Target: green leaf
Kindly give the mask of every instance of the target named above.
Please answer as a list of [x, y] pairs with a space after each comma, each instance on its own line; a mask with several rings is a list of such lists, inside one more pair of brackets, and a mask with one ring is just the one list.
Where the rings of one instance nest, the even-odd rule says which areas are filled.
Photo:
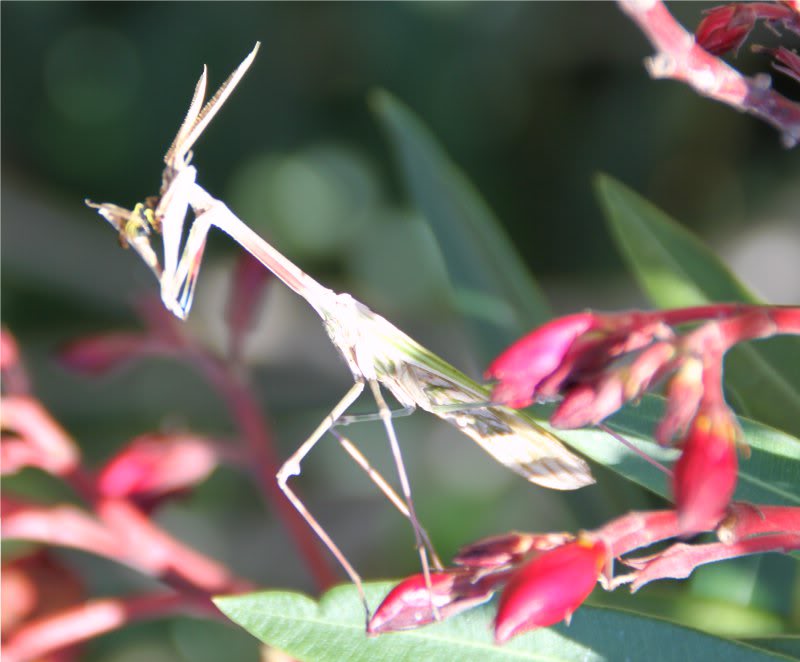
[[[496, 604], [490, 603], [442, 622], [418, 629], [370, 638], [365, 635], [364, 611], [353, 586], [341, 586], [326, 593], [318, 603], [302, 594], [273, 591], [241, 596], [217, 598], [215, 602], [222, 612], [263, 642], [303, 661], [316, 662], [400, 661], [407, 660], [478, 662], [529, 660], [555, 662], [559, 660], [647, 660], [651, 662], [684, 662], [688, 659], [716, 659], [747, 662], [786, 660], [783, 656], [659, 620], [613, 609], [583, 606], [575, 614], [570, 626], [560, 625], [525, 634], [500, 647], [493, 645], [491, 633]], [[388, 583], [365, 585], [370, 604], [374, 607], [393, 585]]]
[[[664, 308], [684, 307], [717, 302], [739, 301], [749, 303], [761, 303], [700, 240], [659, 209], [619, 182], [606, 175], [599, 175], [595, 183], [596, 192], [604, 209], [610, 230], [620, 250], [643, 290], [655, 305]], [[725, 372], [726, 385], [733, 404], [739, 412], [796, 434], [800, 434], [800, 350], [800, 340], [792, 337], [782, 337], [755, 344], [743, 344], [731, 351], [726, 359]]]
[[387, 133], [413, 202], [429, 223], [437, 240], [456, 293], [456, 300], [462, 311], [473, 321], [483, 353], [484, 364], [524, 332], [549, 319], [549, 306], [496, 218], [475, 188], [449, 158], [430, 132], [410, 110], [386, 91], [375, 91], [370, 98], [370, 105]]
[[[736, 500], [760, 504], [800, 506], [800, 440], [786, 433], [747, 419], [739, 419], [750, 449], [750, 458], [740, 458]], [[667, 499], [671, 499], [671, 491], [664, 473], [646, 462], [638, 455], [621, 444], [609, 440], [607, 433], [599, 430], [550, 430], [584, 455]], [[652, 434], [663, 412], [663, 399], [648, 395], [638, 406], [625, 408], [607, 423], [647, 455], [669, 467], [679, 455], [678, 449], [662, 447], [652, 440]]]

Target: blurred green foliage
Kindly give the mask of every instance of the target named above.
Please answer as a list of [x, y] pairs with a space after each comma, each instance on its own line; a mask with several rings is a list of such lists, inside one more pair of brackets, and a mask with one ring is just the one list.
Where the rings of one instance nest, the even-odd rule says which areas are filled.
[[[129, 206], [158, 189], [162, 158], [185, 110], [203, 63], [208, 63], [213, 89], [259, 39], [263, 46], [255, 64], [195, 150], [201, 183], [303, 268], [336, 289], [349, 291], [473, 377], [485, 367], [452, 294], [438, 246], [411, 200], [367, 99], [376, 87], [387, 90], [419, 116], [492, 209], [557, 311], [642, 305], [608, 235], [590, 183], [596, 171], [607, 171], [717, 245], [728, 245], [761, 221], [786, 218], [796, 233], [800, 166], [768, 126], [697, 96], [678, 83], [649, 80], [641, 64], [650, 49], [635, 28], [611, 3], [2, 3], [0, 29], [2, 105], [2, 319], [21, 342], [38, 394], [85, 449], [89, 463], [99, 462], [132, 435], [158, 428], [186, 427], [225, 437], [233, 430], [223, 406], [191, 370], [175, 363], [150, 361], [98, 382], [73, 377], [53, 363], [54, 349], [79, 334], [134, 326], [131, 302], [157, 287], [135, 256], [117, 249], [113, 231], [81, 203], [85, 197]], [[420, 415], [398, 422], [420, 514], [444, 558], [465, 541], [512, 528], [545, 530], [595, 526], [623, 510], [652, 506], [651, 498], [630, 485], [604, 482], [590, 494], [555, 495], [520, 481], [433, 418]], [[269, 295], [248, 355], [257, 367], [256, 387], [274, 423], [281, 454], [287, 455], [343, 393], [349, 377], [311, 312], [277, 285]], [[313, 589], [284, 535], [251, 488], [230, 470], [220, 470], [189, 499], [159, 512], [159, 521], [176, 534], [265, 586]], [[416, 570], [409, 529], [331, 443], [308, 461], [301, 484], [310, 504], [366, 576], [396, 576]], [[212, 237], [189, 328], [211, 346], [223, 347], [221, 317], [234, 245], [217, 234]], [[187, 659], [179, 630], [137, 625], [136, 646], [148, 648], [149, 659]], [[100, 576], [100, 590], [112, 592], [140, 586], [129, 573], [73, 553], [70, 562]], [[391, 466], [377, 426], [353, 433], [377, 465]], [[706, 4], [675, 4], [672, 11], [691, 28]], [[737, 66], [749, 74], [766, 67], [765, 59], [742, 51]], [[93, 645], [96, 659], [111, 659], [115, 648], [106, 637]], [[30, 479], [43, 495], [61, 493], [37, 477]], [[782, 283], [786, 266], [760, 263], [757, 272], [775, 270]], [[133, 646], [130, 631], [119, 640]]]

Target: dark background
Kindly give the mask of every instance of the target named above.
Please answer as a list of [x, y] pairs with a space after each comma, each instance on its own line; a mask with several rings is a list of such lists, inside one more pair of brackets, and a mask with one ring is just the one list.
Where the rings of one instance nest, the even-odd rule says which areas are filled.
[[[210, 88], [221, 82], [259, 39], [263, 46], [251, 70], [195, 150], [201, 183], [298, 264], [335, 289], [350, 291], [425, 344], [475, 376], [482, 371], [433, 251], [408, 200], [385, 138], [366, 103], [369, 91], [384, 87], [417, 113], [493, 209], [558, 312], [644, 304], [611, 243], [590, 186], [593, 173], [606, 171], [666, 210], [714, 246], [744, 280], [771, 300], [789, 303], [800, 297], [798, 152], [784, 150], [772, 128], [702, 97], [675, 82], [650, 80], [641, 63], [651, 50], [633, 24], [611, 3], [2, 3], [2, 323], [17, 335], [32, 370], [37, 392], [86, 450], [90, 463], [100, 462], [133, 434], [175, 425], [223, 436], [232, 431], [223, 407], [192, 371], [176, 363], [151, 361], [98, 382], [69, 375], [51, 360], [57, 346], [84, 333], [134, 327], [131, 301], [157, 287], [133, 254], [118, 251], [112, 230], [81, 203], [85, 197], [130, 206], [158, 189], [163, 154], [181, 120], [203, 63], [210, 67]], [[399, 424], [422, 517], [445, 559], [463, 541], [511, 529], [557, 529], [593, 526], [631, 507], [653, 505], [645, 495], [618, 487], [589, 495], [555, 495], [527, 486], [431, 417], [421, 414]], [[276, 283], [247, 355], [257, 369], [257, 389], [274, 423], [281, 455], [289, 455], [346, 388], [348, 375], [305, 305]], [[281, 531], [253, 492], [230, 470], [220, 470], [194, 496], [161, 512], [158, 518], [172, 531], [266, 586], [313, 589]], [[416, 569], [409, 531], [330, 444], [308, 460], [302, 484], [310, 502], [367, 577], [396, 576]], [[225, 278], [237, 249], [229, 240], [213, 236], [189, 326], [207, 344], [221, 348]], [[69, 562], [89, 569], [99, 593], [132, 590], [140, 581], [128, 572], [73, 553]], [[174, 631], [172, 645], [139, 629], [127, 646], [151, 646], [167, 659], [187, 654]], [[686, 3], [670, 7], [690, 30], [708, 5]], [[743, 50], [735, 65], [749, 75], [767, 67], [766, 59]], [[57, 488], [38, 477], [29, 477], [34, 490], [49, 494]], [[366, 444], [385, 462], [385, 451], [364, 428]], [[774, 37], [759, 27], [754, 40], [774, 44]], [[778, 87], [797, 97], [797, 88], [776, 79]]]

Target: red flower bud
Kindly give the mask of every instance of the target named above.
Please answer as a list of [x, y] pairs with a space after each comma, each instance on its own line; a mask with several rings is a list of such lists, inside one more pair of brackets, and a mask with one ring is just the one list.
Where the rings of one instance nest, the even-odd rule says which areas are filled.
[[661, 445], [669, 445], [674, 438], [683, 436], [694, 418], [704, 391], [703, 376], [704, 368], [702, 359], [694, 357], [685, 358], [681, 366], [674, 375], [670, 378], [666, 388], [667, 403], [665, 412], [655, 431], [655, 437]]
[[608, 550], [604, 542], [584, 537], [539, 555], [512, 575], [500, 597], [495, 625], [495, 638], [498, 643], [504, 643], [514, 636], [533, 629], [551, 625], [563, 619], [569, 620], [570, 616], [592, 591], [608, 558]]
[[597, 424], [621, 407], [625, 403], [624, 390], [624, 385], [617, 374], [612, 373], [609, 378], [601, 380], [598, 384], [580, 384], [571, 388], [551, 417], [550, 421], [556, 428], [572, 429]]
[[147, 501], [180, 491], [204, 480], [217, 465], [217, 454], [211, 443], [201, 438], [190, 436], [145, 435], [135, 439], [112, 458], [101, 471], [98, 480], [98, 489], [103, 496], [115, 498], [126, 497], [143, 498]]
[[633, 361], [624, 374], [624, 396], [626, 401], [638, 398], [644, 394], [652, 385], [677, 367], [675, 359], [677, 351], [673, 342], [661, 341], [652, 344], [640, 352]]
[[755, 11], [746, 3], [738, 3], [715, 7], [705, 12], [705, 16], [698, 26], [695, 32], [696, 43], [713, 55], [721, 55], [731, 50], [737, 51], [747, 38], [754, 26], [757, 16]]
[[681, 533], [688, 534], [713, 529], [725, 515], [736, 486], [737, 468], [736, 441], [738, 429], [731, 413], [723, 404], [710, 407], [701, 407], [692, 424], [683, 446], [683, 451], [674, 468], [673, 489]]
[[[551, 417], [550, 422], [557, 427], [570, 429], [598, 424], [628, 402], [641, 396], [655, 381], [672, 368], [676, 351], [673, 342], [659, 341], [646, 346], [628, 363], [621, 359], [621, 365], [612, 365], [598, 377], [586, 380], [570, 387], [561, 403]], [[625, 341], [610, 338], [609, 350], [627, 349], [627, 345], [636, 347], [651, 340], [655, 326], [649, 325], [630, 333]]]
[[499, 380], [492, 393], [492, 400], [514, 407], [525, 407], [533, 402], [535, 392], [540, 383], [553, 373], [562, 363], [576, 338], [597, 326], [597, 316], [592, 313], [586, 312], [558, 318], [541, 326], [511, 346], [491, 363], [485, 376]]
[[439, 619], [444, 619], [485, 602], [491, 598], [497, 584], [507, 575], [503, 573], [480, 576], [471, 570], [452, 570], [441, 572], [430, 574], [431, 588], [427, 587], [423, 573], [414, 575], [402, 581], [387, 595], [370, 620], [367, 629], [368, 634], [373, 635], [402, 630], [413, 629], [434, 622], [438, 613]]

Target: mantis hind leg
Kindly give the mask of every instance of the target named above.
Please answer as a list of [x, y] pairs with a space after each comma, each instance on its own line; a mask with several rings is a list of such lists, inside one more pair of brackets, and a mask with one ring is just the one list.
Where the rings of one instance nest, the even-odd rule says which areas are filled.
[[431, 606], [435, 619], [440, 621], [440, 616], [433, 599], [433, 592], [431, 580], [431, 572], [425, 543], [427, 535], [422, 527], [416, 514], [411, 493], [410, 484], [393, 424], [391, 412], [381, 392], [379, 382], [371, 380], [369, 384], [388, 438], [400, 482], [402, 495], [414, 533], [416, 546], [419, 556]]
[[[389, 484], [379, 471], [372, 466], [360, 450], [346, 437], [332, 427], [330, 433], [336, 437], [342, 447], [367, 475], [402, 515], [410, 520], [411, 516], [405, 502]], [[432, 564], [436, 570], [442, 570], [443, 566], [424, 527], [420, 526], [420, 532], [426, 548], [431, 557]]]

